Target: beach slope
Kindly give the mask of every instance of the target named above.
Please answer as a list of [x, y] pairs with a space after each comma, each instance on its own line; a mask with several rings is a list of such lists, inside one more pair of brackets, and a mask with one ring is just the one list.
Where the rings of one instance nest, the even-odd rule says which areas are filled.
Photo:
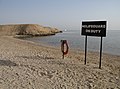
[[99, 53], [89, 52], [87, 60], [87, 65], [84, 65], [84, 52], [82, 51], [78, 51], [70, 50], [69, 54], [64, 58], [66, 59], [62, 59], [62, 54], [60, 50], [60, 47], [56, 48], [42, 45], [32, 42], [18, 39], [8, 36], [10, 37], [5, 36], [1, 36], [0, 39], [0, 89], [120, 89], [120, 57], [106, 54], [103, 55], [102, 62], [102, 69], [98, 69], [99, 59]]

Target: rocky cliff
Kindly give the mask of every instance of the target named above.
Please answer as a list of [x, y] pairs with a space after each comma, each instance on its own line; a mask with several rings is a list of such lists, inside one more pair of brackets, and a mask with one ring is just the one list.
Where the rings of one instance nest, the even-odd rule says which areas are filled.
[[17, 24], [15, 25], [0, 25], [0, 35], [14, 36], [17, 35], [23, 35], [38, 36], [42, 36], [53, 35], [57, 33], [62, 32], [55, 28], [41, 26], [36, 24]]

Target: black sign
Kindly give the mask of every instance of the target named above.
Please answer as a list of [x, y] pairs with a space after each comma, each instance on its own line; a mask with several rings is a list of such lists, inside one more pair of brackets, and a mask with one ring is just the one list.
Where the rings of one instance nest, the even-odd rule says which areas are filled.
[[106, 37], [106, 21], [83, 21], [82, 24], [82, 35], [93, 36], [99, 36]]

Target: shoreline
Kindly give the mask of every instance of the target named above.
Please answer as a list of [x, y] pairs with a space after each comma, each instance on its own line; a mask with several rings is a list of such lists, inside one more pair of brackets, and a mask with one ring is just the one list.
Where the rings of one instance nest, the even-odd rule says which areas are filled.
[[[79, 30], [75, 30], [77, 31], [72, 31], [64, 32], [61, 34], [59, 34], [59, 33], [54, 36], [40, 37], [26, 38], [27, 40], [32, 41], [38, 43], [41, 41], [42, 42], [46, 44], [54, 46], [55, 44], [55, 46], [57, 45], [58, 47], [61, 43], [60, 42], [61, 39], [67, 39], [68, 43], [68, 44], [70, 47], [71, 50], [73, 48], [77, 50], [79, 49], [82, 50], [86, 49], [84, 47], [84, 38], [83, 36], [79, 36]], [[118, 34], [115, 38], [114, 35], [113, 36], [112, 32], [109, 32], [108, 36], [107, 37], [103, 39], [103, 53], [111, 54], [112, 55], [116, 55], [120, 56], [119, 43], [119, 39], [118, 41], [117, 37], [119, 38]], [[89, 37], [88, 40], [88, 51], [90, 51], [99, 52], [100, 46], [99, 42], [100, 38], [97, 37], [93, 38]], [[71, 35], [75, 35], [75, 37], [71, 37]], [[117, 33], [119, 33], [115, 31], [114, 34]], [[112, 36], [112, 37], [110, 36], [111, 34]], [[114, 39], [113, 41], [111, 40]], [[117, 44], [115, 43], [118, 42]]]
[[68, 55], [65, 56], [65, 59], [62, 59], [62, 54], [60, 48], [53, 47], [45, 44], [38, 44], [34, 42], [19, 39], [8, 36], [0, 36], [0, 64], [0, 88], [5, 89], [27, 88], [32, 89], [32, 88], [39, 89], [43, 89], [47, 88], [50, 89], [54, 88], [61, 89], [74, 89], [78, 88], [87, 89], [99, 88], [101, 89], [114, 88], [119, 89], [120, 87], [120, 56], [118, 56], [107, 54], [103, 54], [102, 63], [102, 69], [98, 69], [99, 59], [99, 54], [95, 52], [89, 52], [87, 58], [87, 65], [84, 65], [84, 51], [74, 50], [70, 50]]
[[[52, 48], [56, 47], [54, 48], [60, 48], [61, 42], [58, 47], [58, 45], [56, 46], [57, 45], [52, 45], [48, 43], [43, 43], [42, 41], [36, 42], [30, 40], [26, 40], [26, 37], [27, 36], [23, 36], [21, 37], [15, 37], [15, 38], [28, 41], [33, 42], [39, 45], [42, 45], [40, 44], [50, 47], [54, 47]], [[120, 55], [114, 53], [110, 53], [103, 51], [102, 55], [103, 54], [107, 55], [118, 56], [119, 58]], [[69, 48], [69, 50], [76, 51], [83, 51], [83, 52], [85, 51], [79, 48], [78, 50], [76, 46], [76, 48], [71, 48], [73, 47]], [[96, 53], [100, 54], [100, 51], [99, 53], [100, 50], [88, 50], [88, 54], [89, 52], [92, 53]], [[29, 35], [27, 38], [33, 38], [33, 36], [29, 37]], [[37, 36], [40, 37], [44, 37], [42, 36]], [[35, 36], [34, 36], [35, 38], [37, 37]], [[46, 37], [48, 37], [47, 35]], [[51, 35], [50, 34], [50, 36], [51, 36]], [[61, 51], [61, 50], [60, 49], [60, 51]]]

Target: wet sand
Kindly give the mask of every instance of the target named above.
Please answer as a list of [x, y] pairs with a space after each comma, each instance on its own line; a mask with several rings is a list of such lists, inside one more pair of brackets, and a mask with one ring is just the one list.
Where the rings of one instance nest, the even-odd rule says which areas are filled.
[[1, 36], [0, 39], [0, 89], [120, 89], [120, 56], [111, 55], [107, 54], [103, 54], [102, 61], [102, 69], [99, 69], [99, 53], [91, 52], [88, 53], [87, 60], [87, 65], [84, 65], [84, 53], [85, 52], [81, 51], [70, 50], [69, 54], [65, 56], [65, 59], [62, 59], [62, 54], [60, 50], [60, 47], [57, 48], [48, 46], [41, 44], [42, 45], [32, 42], [18, 39], [8, 36]]

